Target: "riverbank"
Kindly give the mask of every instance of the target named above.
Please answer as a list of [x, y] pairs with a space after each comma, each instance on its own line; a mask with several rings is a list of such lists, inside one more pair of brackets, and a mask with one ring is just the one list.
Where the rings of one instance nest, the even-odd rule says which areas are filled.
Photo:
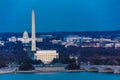
[[69, 70], [57, 71], [39, 71], [33, 70], [31, 71], [16, 71], [13, 73], [53, 73], [66, 72], [83, 72], [85, 71], [79, 70]]
[[[97, 71], [89, 71], [77, 70], [71, 70], [59, 71], [38, 71], [32, 70], [34, 71], [15, 71], [11, 72], [11, 71], [4, 72], [0, 72], [0, 74], [9, 74], [13, 73], [17, 74], [18, 73], [23, 74], [27, 74], [30, 73], [28, 74], [37, 73], [59, 73], [63, 72], [70, 73], [83, 72], [95, 72]], [[111, 73], [113, 72], [97, 72], [99, 73]], [[113, 73], [114, 74], [120, 74], [120, 73]]]
[[1, 72], [0, 73], [1, 74], [6, 74], [13, 73], [15, 72], [7, 71], [3, 71]]
[[78, 70], [69, 70], [57, 71], [39, 71], [34, 70], [30, 71], [11, 71], [13, 72], [8, 71], [4, 72], [0, 72], [0, 74], [4, 74], [17, 73], [24, 73], [22, 74], [27, 73], [55, 73], [68, 72], [68, 73], [75, 72], [84, 72], [86, 71]]
[[92, 66], [87, 67], [89, 66], [82, 66], [80, 70], [66, 70], [63, 66], [59, 66], [55, 67], [57, 66], [51, 67], [52, 66], [48, 67], [48, 66], [43, 67], [37, 66], [39, 67], [35, 67], [35, 70], [27, 71], [20, 71], [16, 68], [18, 67], [8, 69], [4, 69], [0, 70], [0, 74], [16, 73], [53, 73], [68, 72], [94, 72], [103, 73], [107, 73], [120, 74], [120, 66], [106, 66], [100, 65], [94, 66], [96, 65], [90, 65]]

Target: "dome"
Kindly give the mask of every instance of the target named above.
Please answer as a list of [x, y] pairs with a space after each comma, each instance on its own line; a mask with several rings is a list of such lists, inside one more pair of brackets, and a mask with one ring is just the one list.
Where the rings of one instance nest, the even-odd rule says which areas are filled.
[[22, 39], [23, 43], [29, 43], [30, 40], [29, 39], [28, 32], [26, 31], [24, 31], [23, 36], [23, 41]]
[[25, 30], [23, 34], [23, 38], [29, 38], [28, 34], [29, 33]]

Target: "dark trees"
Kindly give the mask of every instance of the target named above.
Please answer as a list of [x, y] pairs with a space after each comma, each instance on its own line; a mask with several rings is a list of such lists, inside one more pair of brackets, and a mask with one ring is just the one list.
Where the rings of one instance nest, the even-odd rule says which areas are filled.
[[33, 65], [29, 63], [23, 63], [23, 64], [19, 66], [19, 70], [24, 71], [34, 70], [35, 69]]

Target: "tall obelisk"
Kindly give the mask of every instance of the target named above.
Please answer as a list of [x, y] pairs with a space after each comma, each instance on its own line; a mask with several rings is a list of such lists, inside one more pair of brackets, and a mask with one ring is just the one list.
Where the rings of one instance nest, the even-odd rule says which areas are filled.
[[36, 38], [35, 25], [35, 13], [33, 9], [32, 11], [32, 46], [31, 44], [32, 48], [31, 50], [33, 51], [36, 51]]

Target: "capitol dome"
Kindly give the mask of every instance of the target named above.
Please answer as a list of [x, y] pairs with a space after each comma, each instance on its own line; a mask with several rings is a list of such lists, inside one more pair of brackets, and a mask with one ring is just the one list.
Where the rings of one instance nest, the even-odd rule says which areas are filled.
[[23, 34], [23, 43], [29, 43], [29, 39], [28, 32], [25, 30]]
[[23, 38], [29, 38], [28, 34], [29, 33], [25, 30], [23, 34]]

